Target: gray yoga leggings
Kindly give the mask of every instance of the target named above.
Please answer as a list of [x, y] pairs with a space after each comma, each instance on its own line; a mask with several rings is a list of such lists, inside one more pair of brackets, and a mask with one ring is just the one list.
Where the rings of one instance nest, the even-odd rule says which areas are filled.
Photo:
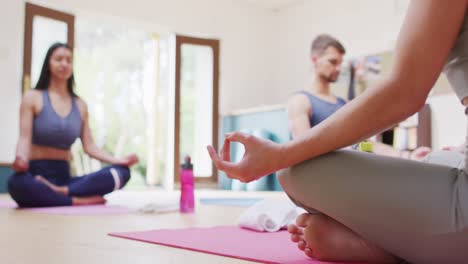
[[[412, 263], [468, 263], [468, 185], [465, 170], [452, 166], [425, 163], [421, 162], [387, 157], [349, 150], [340, 150], [304, 162], [281, 172], [279, 177], [282, 187], [295, 203], [310, 212], [321, 212], [348, 227], [361, 236], [395, 255]], [[436, 154], [435, 162], [439, 159]]]

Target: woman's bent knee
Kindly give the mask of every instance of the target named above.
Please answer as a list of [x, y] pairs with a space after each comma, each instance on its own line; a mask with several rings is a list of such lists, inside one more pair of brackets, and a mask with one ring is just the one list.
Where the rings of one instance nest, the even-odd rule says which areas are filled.
[[114, 170], [115, 170], [120, 178], [122, 187], [128, 182], [131, 177], [131, 175], [129, 167], [125, 166], [116, 165], [111, 167], [111, 174], [113, 169]]
[[13, 195], [19, 192], [24, 189], [26, 185], [25, 182], [26, 178], [28, 175], [28, 173], [16, 173], [12, 175], [11, 175], [8, 180], [8, 192]]
[[288, 193], [290, 188], [290, 183], [289, 183], [291, 179], [290, 170], [290, 168], [285, 168], [287, 169], [283, 169], [277, 172], [277, 177], [280, 184], [285, 192]]

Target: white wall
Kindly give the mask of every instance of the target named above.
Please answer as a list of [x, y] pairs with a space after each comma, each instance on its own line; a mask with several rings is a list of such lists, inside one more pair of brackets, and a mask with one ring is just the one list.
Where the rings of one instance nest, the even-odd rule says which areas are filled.
[[0, 77], [1, 81], [0, 90], [0, 127], [0, 162], [11, 162], [14, 158], [14, 154], [19, 127], [18, 117], [19, 115], [19, 108], [21, 93], [21, 81], [23, 53], [24, 9], [22, 2], [17, 0], [11, 1], [2, 1], [0, 12], [0, 31], [3, 35], [0, 39]]
[[[199, 0], [195, 1], [173, 0], [135, 0], [131, 1], [121, 0], [82, 0], [78, 1], [48, 0], [42, 0], [33, 2], [72, 13], [77, 15], [91, 13], [117, 17], [127, 20], [141, 21], [147, 24], [161, 25], [176, 33], [202, 37], [216, 38], [221, 40], [220, 69], [220, 111], [225, 112], [253, 106], [264, 102], [264, 96], [270, 93], [275, 84], [272, 78], [274, 74], [276, 58], [272, 55], [276, 50], [273, 35], [274, 29], [277, 22], [277, 14], [273, 11], [252, 5], [242, 1], [228, 0]], [[0, 121], [3, 127], [0, 136], [0, 162], [8, 162], [13, 160], [14, 152], [18, 131], [18, 113], [20, 98], [20, 91], [23, 44], [24, 21], [24, 0], [10, 0], [2, 2], [0, 12], [0, 28], [2, 35], [0, 42], [0, 68], [2, 75], [2, 85], [0, 89], [0, 104], [2, 108], [0, 115]], [[155, 26], [155, 32], [162, 27]]]

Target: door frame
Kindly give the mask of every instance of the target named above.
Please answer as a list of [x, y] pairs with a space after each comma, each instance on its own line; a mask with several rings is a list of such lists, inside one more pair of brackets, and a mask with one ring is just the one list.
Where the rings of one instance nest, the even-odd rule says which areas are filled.
[[[176, 68], [175, 83], [175, 121], [174, 156], [174, 179], [176, 183], [180, 183], [180, 103], [181, 69], [182, 64], [181, 57], [181, 49], [183, 44], [188, 44], [204, 46], [208, 46], [212, 48], [213, 52], [213, 111], [212, 115], [213, 125], [212, 132], [213, 140], [212, 144], [215, 149], [218, 149], [219, 99], [219, 46], [220, 41], [216, 39], [210, 39], [198, 38], [180, 35], [176, 35], [176, 60], [175, 64]], [[204, 178], [195, 178], [196, 182], [211, 183], [217, 182], [218, 178], [216, 166], [212, 165], [212, 176]]]
[[74, 15], [56, 10], [44, 7], [27, 2], [25, 4], [25, 21], [24, 40], [23, 73], [23, 79], [22, 92], [24, 92], [31, 88], [31, 70], [32, 48], [33, 26], [34, 16], [40, 16], [45, 17], [64, 22], [67, 24], [67, 43], [73, 50], [74, 44], [74, 31], [75, 19]]

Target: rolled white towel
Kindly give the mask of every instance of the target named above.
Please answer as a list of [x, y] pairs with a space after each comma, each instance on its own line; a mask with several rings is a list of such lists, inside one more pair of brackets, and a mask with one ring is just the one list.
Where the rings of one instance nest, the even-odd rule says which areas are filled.
[[242, 213], [238, 220], [239, 226], [250, 229], [262, 232], [274, 232], [278, 231], [294, 221], [298, 214], [296, 207], [289, 199], [265, 199], [255, 204]]
[[108, 205], [116, 205], [128, 208], [134, 211], [142, 213], [161, 213], [175, 211], [179, 209], [179, 192], [164, 192], [144, 191], [140, 192], [124, 191], [116, 191], [105, 196]]
[[177, 200], [167, 200], [163, 202], [158, 202], [148, 203], [138, 209], [139, 212], [144, 213], [162, 213], [175, 211], [179, 210], [179, 201]]

